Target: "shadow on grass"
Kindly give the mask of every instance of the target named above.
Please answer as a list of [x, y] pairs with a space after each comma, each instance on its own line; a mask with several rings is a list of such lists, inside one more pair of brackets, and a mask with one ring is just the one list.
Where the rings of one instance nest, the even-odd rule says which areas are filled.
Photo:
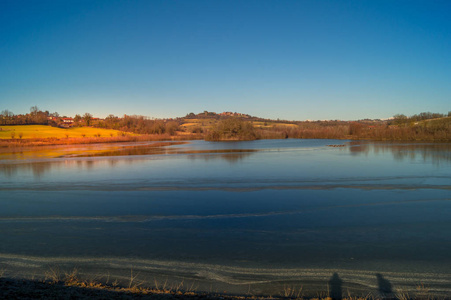
[[396, 299], [395, 294], [394, 296], [392, 285], [389, 280], [385, 279], [381, 274], [377, 273], [376, 275], [378, 284], [378, 289], [379, 293], [383, 300], [384, 299]]
[[332, 277], [330, 278], [329, 283], [329, 289], [330, 287], [329, 293], [329, 297], [334, 300], [341, 300], [342, 298], [342, 285], [343, 281], [342, 281], [337, 273], [334, 273]]

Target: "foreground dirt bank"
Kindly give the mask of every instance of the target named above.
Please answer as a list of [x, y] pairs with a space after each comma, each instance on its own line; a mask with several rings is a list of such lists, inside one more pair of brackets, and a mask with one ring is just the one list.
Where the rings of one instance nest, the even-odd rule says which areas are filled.
[[115, 287], [93, 282], [85, 282], [73, 280], [63, 282], [43, 281], [22, 279], [0, 278], [0, 298], [3, 299], [245, 299], [245, 297], [235, 297], [220, 295], [214, 295], [200, 294], [189, 292], [148, 289], [140, 288], [135, 286], [129, 287]]
[[178, 299], [185, 299], [189, 300], [202, 299], [208, 299], [231, 300], [238, 299], [242, 300], [253, 299], [264, 299], [268, 300], [273, 299], [277, 300], [282, 299], [309, 299], [328, 300], [337, 299], [350, 300], [403, 299], [403, 300], [426, 299], [430, 300], [437, 299], [451, 299], [447, 297], [437, 298], [428, 295], [412, 297], [406, 294], [387, 297], [376, 298], [372, 296], [360, 297], [347, 297], [335, 296], [333, 291], [329, 291], [329, 295], [325, 295], [312, 298], [306, 298], [296, 294], [289, 294], [275, 297], [271, 296], [245, 295], [237, 295], [215, 294], [201, 293], [179, 290], [162, 290], [141, 288], [135, 285], [128, 287], [123, 287], [98, 283], [91, 281], [80, 281], [74, 278], [69, 277], [64, 281], [45, 281], [21, 279], [0, 278], [0, 298], [5, 299], [111, 299], [159, 299], [163, 300]]

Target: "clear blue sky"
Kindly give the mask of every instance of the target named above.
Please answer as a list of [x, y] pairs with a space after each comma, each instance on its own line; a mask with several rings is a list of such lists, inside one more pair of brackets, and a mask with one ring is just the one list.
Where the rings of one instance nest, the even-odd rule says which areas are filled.
[[29, 112], [31, 106], [70, 116], [89, 112], [96, 116], [136, 114], [159, 118], [183, 116], [190, 112], [215, 111], [235, 111], [262, 117], [294, 120], [388, 118], [399, 112], [409, 115], [427, 111], [446, 113], [451, 110], [451, 1], [406, 1], [387, 0], [331, 1], [322, 0], [300, 1], [231, 0], [193, 1], [150, 0], [140, 1], [0, 0], [0, 110], [7, 109], [16, 114]]

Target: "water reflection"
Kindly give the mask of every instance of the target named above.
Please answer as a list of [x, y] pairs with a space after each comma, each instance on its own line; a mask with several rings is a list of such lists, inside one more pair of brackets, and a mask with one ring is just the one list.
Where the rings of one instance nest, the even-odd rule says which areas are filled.
[[[232, 160], [235, 153], [250, 153], [260, 151], [256, 149], [218, 149], [196, 150], [189, 147], [184, 147], [180, 148], [176, 147], [168, 147], [170, 146], [187, 144], [185, 142], [173, 143], [164, 142], [150, 145], [135, 145], [119, 147], [115, 147], [112, 149], [105, 149], [94, 151], [79, 151], [74, 153], [58, 156], [58, 158], [71, 158], [94, 157], [104, 157], [127, 156], [157, 155], [191, 154], [222, 154], [224, 153], [231, 154]], [[227, 159], [226, 154], [223, 158]]]
[[[74, 166], [81, 171], [83, 170], [90, 171], [100, 167], [108, 166], [110, 168], [116, 168], [120, 162], [129, 165], [141, 164], [150, 158], [137, 156], [132, 158], [117, 156], [102, 157], [76, 158], [64, 159], [59, 159], [40, 161], [8, 163], [0, 163], [0, 173], [9, 178], [11, 178], [28, 173], [32, 173], [35, 179], [41, 178], [45, 173], [64, 168], [70, 168]], [[240, 150], [208, 151], [204, 152], [200, 151], [186, 151], [178, 150], [176, 154], [186, 154], [188, 159], [193, 160], [201, 159], [205, 161], [223, 160], [231, 164], [237, 163], [253, 154], [257, 150]], [[155, 151], [154, 155], [161, 154], [159, 151]]]
[[[200, 141], [191, 144], [184, 142], [164, 142], [142, 143], [114, 144], [43, 147], [16, 151], [8, 149], [2, 149], [0, 155], [0, 173], [9, 178], [24, 174], [31, 174], [36, 178], [40, 178], [52, 169], [69, 168], [74, 165], [81, 171], [85, 169], [89, 171], [104, 165], [110, 168], [116, 168], [119, 161], [128, 165], [137, 165], [155, 158], [159, 155], [185, 155], [190, 161], [201, 160], [205, 162], [222, 160], [230, 164], [236, 164], [248, 158], [256, 152], [271, 152], [274, 147], [288, 145], [292, 154], [310, 141], [301, 140], [287, 141], [261, 141], [261, 143], [245, 144], [250, 148], [237, 147], [242, 144], [230, 144], [224, 143], [216, 144]], [[437, 165], [451, 162], [451, 144], [369, 142], [359, 141], [350, 143], [347, 147], [336, 149], [327, 149], [324, 145], [323, 148], [334, 153], [348, 153], [352, 156], [382, 156], [390, 153], [396, 161], [420, 161]], [[277, 158], [282, 165], [287, 154], [280, 154]], [[290, 166], [297, 163], [293, 160], [285, 169]], [[334, 141], [322, 142], [330, 144]], [[299, 144], [296, 149], [295, 142]], [[321, 149], [315, 144], [316, 149]]]
[[39, 178], [45, 173], [51, 170], [53, 165], [46, 162], [35, 162], [37, 163], [15, 164], [0, 164], [0, 173], [5, 175], [6, 177], [10, 178], [15, 176], [19, 172], [31, 172], [34, 176], [35, 178]]
[[85, 157], [108, 156], [142, 155], [147, 154], [162, 154], [169, 153], [171, 148], [177, 146], [187, 144], [187, 142], [137, 142], [135, 143], [112, 143], [80, 145], [64, 145], [50, 146], [28, 147], [16, 149], [17, 148], [6, 148], [0, 149], [0, 161], [11, 160], [24, 160], [39, 159], [62, 158]]
[[447, 162], [451, 162], [451, 144], [445, 143], [414, 143], [416, 144], [408, 143], [393, 143], [363, 142], [359, 141], [350, 143], [350, 146], [345, 148], [352, 155], [363, 155], [367, 156], [371, 154], [379, 155], [380, 154], [391, 153], [396, 161], [402, 161], [406, 160], [413, 161], [420, 159], [425, 162], [430, 162], [434, 164], [438, 164]]
[[249, 152], [235, 151], [233, 152], [235, 153], [218, 154], [206, 155], [192, 155], [188, 156], [189, 159], [194, 161], [200, 159], [201, 159], [206, 162], [213, 160], [221, 159], [226, 161], [231, 164], [234, 164], [239, 162], [246, 158], [248, 158], [254, 151]]

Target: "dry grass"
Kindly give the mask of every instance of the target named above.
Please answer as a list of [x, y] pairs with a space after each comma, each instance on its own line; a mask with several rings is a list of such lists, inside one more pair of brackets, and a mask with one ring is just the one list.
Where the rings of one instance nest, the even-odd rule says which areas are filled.
[[57, 283], [60, 282], [61, 278], [61, 273], [58, 267], [50, 267], [50, 269], [44, 273], [46, 282], [47, 281], [49, 281], [53, 283]]
[[294, 287], [296, 286], [284, 285], [283, 287], [283, 291], [280, 293], [282, 297], [286, 298], [295, 299], [302, 299], [303, 297], [302, 293], [303, 287], [301, 286], [298, 288]]
[[426, 286], [422, 283], [421, 283], [417, 285], [416, 290], [416, 297], [422, 299], [429, 299], [429, 294], [430, 288]]
[[[57, 138], [55, 139], [72, 138], [97, 137], [105, 137], [118, 136], [122, 135], [122, 132], [117, 130], [88, 127], [74, 127], [65, 129], [43, 125], [17, 125], [15, 126], [0, 126], [0, 139], [36, 139]], [[128, 135], [134, 135], [133, 133]]]

